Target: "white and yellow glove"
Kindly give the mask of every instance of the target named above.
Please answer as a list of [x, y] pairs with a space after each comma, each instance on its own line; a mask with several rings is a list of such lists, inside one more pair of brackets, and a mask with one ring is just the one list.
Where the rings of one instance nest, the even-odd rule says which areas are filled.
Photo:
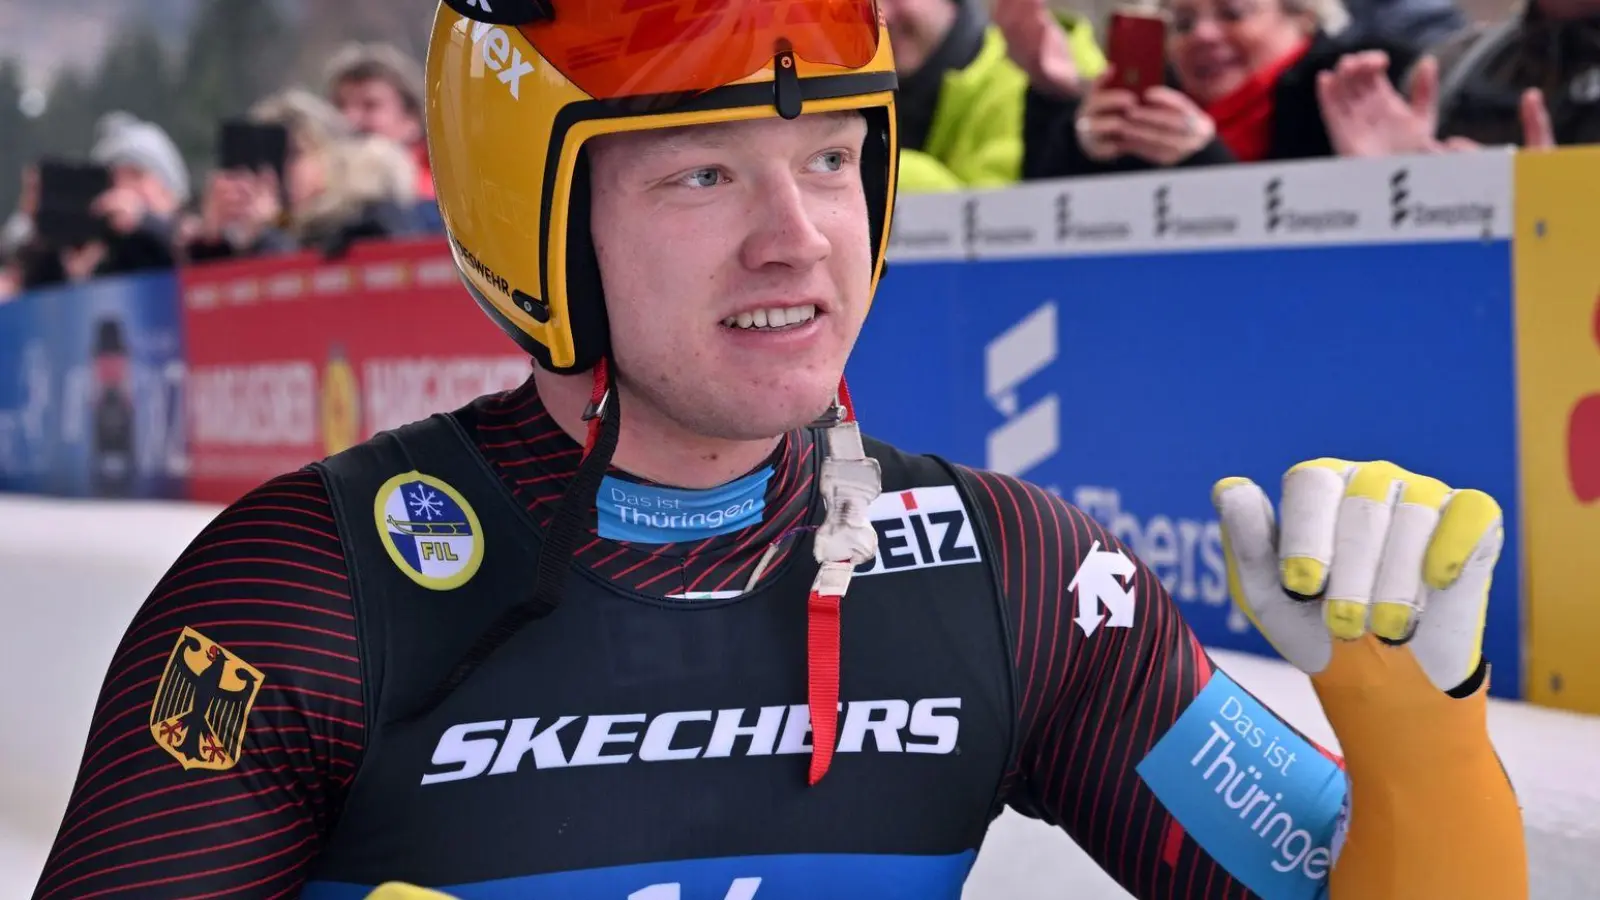
[[1367, 898], [1521, 900], [1529, 893], [1525, 844], [1516, 798], [1489, 741], [1486, 717], [1487, 669], [1481, 650], [1491, 577], [1504, 540], [1501, 509], [1482, 491], [1458, 490], [1390, 463], [1318, 459], [1296, 465], [1284, 476], [1280, 523], [1262, 489], [1245, 478], [1225, 478], [1214, 487], [1233, 599], [1283, 657], [1309, 675], [1343, 751], [1350, 783], [1350, 829], [1329, 883], [1332, 900]]

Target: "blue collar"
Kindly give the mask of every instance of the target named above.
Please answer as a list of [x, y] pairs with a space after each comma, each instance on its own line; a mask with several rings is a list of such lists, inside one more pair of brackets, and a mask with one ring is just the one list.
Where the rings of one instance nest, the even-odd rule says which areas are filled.
[[689, 490], [630, 482], [607, 475], [603, 478], [596, 500], [599, 536], [605, 539], [650, 544], [666, 544], [698, 541], [738, 531], [761, 521], [764, 517], [767, 486], [774, 473], [770, 465], [749, 475], [712, 489]]

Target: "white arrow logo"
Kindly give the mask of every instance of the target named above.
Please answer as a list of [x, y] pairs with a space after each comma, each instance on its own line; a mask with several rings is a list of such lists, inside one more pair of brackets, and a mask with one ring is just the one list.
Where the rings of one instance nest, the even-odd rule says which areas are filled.
[[[1090, 636], [1103, 624], [1107, 627], [1131, 627], [1134, 623], [1133, 577], [1136, 571], [1136, 564], [1120, 550], [1111, 551], [1101, 550], [1097, 539], [1079, 566], [1067, 589], [1077, 593], [1077, 613], [1075, 620], [1086, 636]], [[1102, 604], [1110, 611], [1109, 618], [1102, 614], [1100, 608]], [[1122, 581], [1128, 582], [1124, 588]]]
[[1057, 360], [1059, 330], [1056, 304], [1051, 301], [1043, 304], [989, 343], [985, 351], [985, 391], [994, 408], [1007, 420], [988, 435], [985, 468], [1004, 474], [1020, 475], [1054, 456], [1060, 448], [1060, 403], [1057, 393], [1050, 392], [1024, 410], [1017, 394], [1018, 387]]
[[[629, 894], [627, 900], [681, 900], [681, 885], [677, 883], [666, 883], [649, 886]], [[762, 880], [759, 876], [734, 879], [723, 900], [753, 900]]]

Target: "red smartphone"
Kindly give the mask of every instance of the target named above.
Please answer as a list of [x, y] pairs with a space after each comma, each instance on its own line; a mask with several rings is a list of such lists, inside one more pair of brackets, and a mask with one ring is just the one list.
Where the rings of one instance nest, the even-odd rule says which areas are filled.
[[1130, 10], [1118, 10], [1111, 13], [1107, 44], [1107, 59], [1112, 70], [1112, 85], [1142, 94], [1146, 89], [1165, 83], [1165, 52], [1166, 21], [1159, 13]]

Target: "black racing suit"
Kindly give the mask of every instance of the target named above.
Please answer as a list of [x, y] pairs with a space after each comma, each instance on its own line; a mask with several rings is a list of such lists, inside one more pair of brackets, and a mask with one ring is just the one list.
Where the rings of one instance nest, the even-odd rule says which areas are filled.
[[[582, 452], [545, 412], [532, 383], [376, 439], [309, 469], [272, 480], [228, 508], [183, 553], [136, 616], [110, 665], [75, 788], [35, 898], [358, 897], [387, 879], [434, 886], [464, 897], [630, 898], [957, 897], [989, 824], [1006, 806], [1061, 827], [1136, 898], [1313, 897], [1326, 870], [1343, 773], [1216, 672], [1160, 581], [1105, 529], [1054, 494], [1017, 480], [867, 443], [884, 471], [884, 495], [872, 509], [880, 556], [859, 568], [843, 602], [838, 752], [820, 784], [807, 785], [806, 598], [814, 571], [808, 528], [819, 521], [819, 439], [809, 429], [787, 435], [774, 456], [758, 519], [736, 531], [664, 545], [589, 536], [579, 542], [561, 606], [519, 632], [429, 715], [406, 718], [496, 615], [531, 592], [539, 544]], [[1195, 804], [1210, 804], [1251, 828], [1244, 842], [1224, 834]], [[1274, 761], [1237, 726], [1246, 711], [1274, 738]], [[772, 544], [779, 549], [745, 593], [752, 572]]]

